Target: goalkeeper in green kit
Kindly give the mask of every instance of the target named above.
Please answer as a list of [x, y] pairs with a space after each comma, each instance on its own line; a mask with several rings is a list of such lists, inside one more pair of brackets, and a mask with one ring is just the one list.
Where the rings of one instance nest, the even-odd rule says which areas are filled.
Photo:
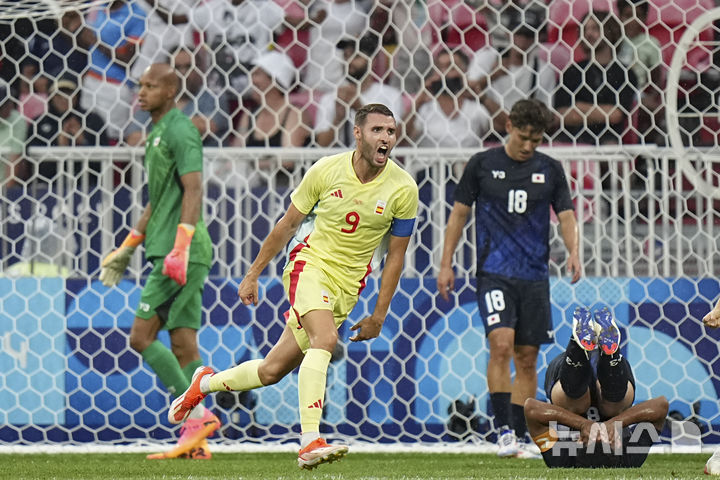
[[[200, 134], [190, 120], [175, 107], [175, 101], [180, 89], [180, 80], [171, 66], [166, 64], [153, 64], [141, 75], [138, 96], [140, 108], [151, 113], [153, 127], [146, 141], [144, 165], [147, 171], [149, 200], [139, 221], [120, 246], [103, 260], [100, 279], [105, 286], [115, 286], [123, 276], [135, 248], [144, 241], [146, 257], [154, 265], [143, 289], [130, 334], [130, 346], [142, 356], [171, 394], [180, 395], [189, 387], [192, 374], [202, 363], [197, 344], [197, 331], [200, 327], [202, 314], [202, 291], [211, 266], [212, 244], [202, 215], [203, 197], [202, 175], [203, 161]], [[181, 458], [209, 459], [211, 455], [205, 439], [220, 427], [219, 419], [200, 403], [184, 423], [177, 446], [167, 452], [149, 455], [148, 459]], [[161, 329], [169, 330], [172, 351], [156, 338]]]

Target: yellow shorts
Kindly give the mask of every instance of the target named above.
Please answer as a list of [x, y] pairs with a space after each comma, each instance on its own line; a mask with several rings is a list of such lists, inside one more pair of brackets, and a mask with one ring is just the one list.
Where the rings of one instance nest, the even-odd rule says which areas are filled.
[[339, 328], [357, 303], [358, 299], [358, 294], [349, 294], [338, 286], [336, 282], [330, 279], [324, 271], [301, 260], [295, 260], [286, 266], [283, 275], [283, 283], [290, 305], [290, 309], [287, 313], [287, 322], [294, 334], [297, 342], [302, 351], [306, 352], [310, 347], [308, 335], [302, 327], [300, 319], [311, 310], [327, 310], [332, 311], [336, 327]]

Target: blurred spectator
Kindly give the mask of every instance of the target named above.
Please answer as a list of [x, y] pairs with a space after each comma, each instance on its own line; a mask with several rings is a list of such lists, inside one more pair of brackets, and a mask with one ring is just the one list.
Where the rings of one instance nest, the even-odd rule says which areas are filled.
[[468, 148], [480, 146], [482, 137], [490, 130], [491, 118], [487, 109], [470, 95], [466, 77], [468, 57], [458, 49], [453, 52], [444, 49], [435, 54], [435, 67], [426, 82], [425, 89], [416, 98], [414, 112], [409, 115], [406, 121], [407, 135], [415, 146], [424, 147], [461, 147]]
[[382, 39], [382, 44], [392, 62], [382, 67], [392, 71], [393, 75], [390, 80], [392, 85], [409, 94], [417, 94], [423, 85], [423, 79], [429, 70], [431, 62], [431, 55], [427, 45], [422, 41], [420, 29], [418, 25], [421, 21], [420, 9], [412, 7], [416, 2], [398, 2], [391, 0], [377, 0], [370, 14], [370, 28], [379, 34]]
[[309, 0], [273, 0], [285, 10], [284, 26], [276, 34], [274, 39], [279, 49], [285, 52], [291, 59], [297, 68], [302, 68], [306, 65], [310, 41], [310, 33], [313, 28], [318, 28], [327, 16], [327, 10], [325, 1]]
[[45, 75], [40, 73], [38, 63], [33, 60], [26, 60], [21, 66], [21, 73], [19, 81], [19, 94], [20, 111], [27, 120], [32, 120], [44, 114], [46, 110], [48, 91], [48, 79]]
[[78, 84], [73, 75], [65, 75], [56, 81], [51, 87], [47, 113], [32, 125], [34, 130], [29, 140], [29, 145], [34, 146], [103, 146], [108, 145], [105, 123], [101, 116], [93, 111], [87, 111], [79, 105]]
[[[148, 66], [153, 63], [164, 63], [180, 48], [185, 47], [193, 50], [196, 44], [196, 36], [192, 25], [188, 23], [177, 25], [169, 24], [162, 19], [157, 10], [149, 10], [147, 18], [147, 30], [142, 40], [137, 58], [132, 67], [130, 76], [135, 80], [139, 78]], [[185, 14], [204, 0], [161, 0], [165, 10], [178, 14]]]
[[[355, 112], [363, 105], [371, 103], [381, 103], [389, 107], [397, 119], [405, 118], [405, 110], [403, 94], [400, 90], [392, 86], [381, 83], [369, 68], [378, 51], [379, 43], [378, 36], [372, 33], [366, 35], [358, 41], [351, 39], [341, 41], [339, 45], [347, 62], [347, 77], [337, 88], [335, 92], [327, 93], [321, 97], [316, 115], [315, 132], [316, 130], [316, 142], [321, 146], [337, 146], [350, 147], [354, 144], [353, 127]], [[402, 136], [398, 132], [398, 139]]]
[[211, 0], [198, 4], [185, 14], [168, 11], [164, 6], [160, 6], [158, 0], [145, 0], [154, 10], [160, 18], [169, 24], [176, 25], [188, 23], [204, 34], [204, 43], [209, 46], [214, 58], [213, 64], [215, 68], [209, 73], [208, 84], [217, 94], [229, 93], [237, 98], [228, 100], [235, 100], [245, 94], [249, 85], [248, 75], [254, 60], [272, 44], [274, 32], [280, 30], [284, 17], [284, 10], [273, 1], [263, 0]]
[[638, 112], [637, 129], [644, 140], [651, 143], [665, 144], [664, 135], [660, 126], [663, 122], [664, 116], [662, 109], [664, 85], [664, 75], [660, 42], [654, 37], [650, 35], [647, 23], [649, 4], [647, 0], [617, 0], [618, 17], [623, 24], [625, 35], [619, 53], [619, 59], [634, 72], [637, 80], [637, 89], [640, 95], [640, 107]]
[[58, 23], [52, 19], [37, 20], [36, 26], [29, 38], [27, 47], [33, 61], [38, 62], [44, 75], [51, 79], [59, 77], [65, 72], [71, 72], [79, 77], [84, 74], [88, 64], [88, 57], [87, 52], [74, 46], [72, 40], [58, 31]]
[[250, 96], [256, 106], [255, 110], [242, 118], [238, 129], [240, 134], [236, 145], [247, 147], [299, 147], [307, 144], [310, 131], [305, 126], [299, 109], [290, 103], [288, 97], [288, 92], [295, 83], [295, 68], [288, 56], [280, 52], [271, 51], [259, 56], [251, 73], [252, 86]]
[[492, 25], [491, 36], [492, 44], [477, 51], [471, 61], [468, 71], [468, 77], [474, 90], [480, 95], [480, 100], [492, 115], [494, 129], [503, 135], [509, 112], [518, 99], [534, 98], [546, 105], [550, 105], [553, 92], [557, 84], [556, 73], [546, 62], [541, 59], [538, 50], [538, 41], [544, 20], [541, 14], [527, 15], [512, 3], [508, 3], [503, 10], [485, 9], [488, 17], [488, 25]]
[[25, 233], [21, 252], [22, 260], [13, 264], [2, 273], [10, 277], [69, 277], [70, 271], [66, 266], [70, 261], [68, 253], [75, 251], [74, 238], [63, 228], [45, 215], [36, 215], [27, 224], [27, 229]]
[[10, 187], [15, 185], [18, 181], [27, 178], [27, 163], [23, 157], [27, 132], [27, 124], [24, 118], [17, 109], [15, 100], [13, 98], [8, 84], [0, 79], [0, 186]]
[[[200, 133], [205, 146], [221, 146], [228, 135], [229, 125], [227, 104], [224, 97], [219, 97], [207, 88], [204, 84], [204, 79], [198, 64], [196, 56], [186, 48], [179, 48], [172, 59], [173, 66], [184, 81], [180, 96], [176, 101], [176, 107], [189, 117]], [[125, 132], [125, 143], [135, 146], [144, 144], [147, 130], [151, 122], [150, 113], [138, 109]]]
[[636, 100], [634, 85], [638, 84], [634, 73], [617, 60], [616, 49], [621, 37], [621, 29], [619, 23], [612, 13], [605, 11], [590, 11], [583, 20], [581, 42], [586, 58], [569, 66], [563, 73], [561, 82], [554, 97], [554, 105], [560, 116], [561, 131], [553, 141], [590, 144], [603, 144], [620, 143], [627, 127], [630, 112]]
[[424, 41], [433, 52], [439, 47], [443, 46], [453, 49], [461, 46], [476, 51], [487, 43], [487, 24], [482, 12], [488, 5], [488, 0], [427, 0], [427, 22], [423, 25]]
[[17, 81], [20, 70], [21, 63], [26, 59], [27, 51], [27, 40], [33, 33], [34, 27], [31, 21], [27, 18], [21, 19], [17, 19], [4, 21], [0, 22], [0, 43], [1, 47], [0, 54], [0, 79], [6, 81], [14, 91], [18, 89]]
[[[507, 40], [508, 32], [512, 32], [517, 25], [525, 25], [534, 29], [537, 33], [537, 42], [545, 42], [547, 37], [546, 27], [549, 14], [548, 2], [541, 0], [465, 0], [466, 3], [481, 10], [491, 38], [491, 43], [496, 43], [503, 40]], [[492, 38], [499, 35], [500, 39]]]
[[138, 46], [146, 30], [146, 14], [135, 2], [128, 0], [114, 0], [104, 6], [91, 10], [84, 19], [78, 12], [67, 12], [62, 19], [63, 31], [71, 36], [78, 45], [90, 53], [89, 68], [83, 80], [81, 100], [81, 106], [87, 110], [94, 108], [105, 117], [108, 127], [108, 135], [113, 139], [119, 139], [130, 118], [134, 86], [129, 77], [130, 68], [136, 56]]
[[[105, 146], [109, 144], [104, 121], [100, 115], [92, 111], [87, 111], [79, 105], [79, 90], [77, 81], [73, 75], [68, 74], [57, 80], [51, 87], [47, 113], [32, 124], [28, 142], [29, 146], [68, 146], [72, 147], [91, 146]], [[39, 162], [37, 174], [40, 181], [49, 181], [55, 179], [58, 171], [58, 162], [53, 160]], [[99, 172], [100, 168], [99, 162], [89, 162], [92, 170]], [[74, 170], [74, 174], [79, 174], [83, 165], [77, 164]]]
[[[308, 144], [310, 131], [305, 126], [300, 110], [289, 102], [288, 93], [295, 82], [296, 70], [290, 58], [281, 52], [271, 51], [260, 56], [251, 72], [251, 89], [250, 98], [256, 106], [250, 114], [242, 117], [239, 127], [239, 137], [234, 145], [246, 147], [300, 147]], [[276, 157], [268, 156], [259, 159], [257, 165], [249, 168], [246, 174], [250, 186], [256, 187], [272, 181], [275, 187], [287, 187], [290, 183], [290, 175], [294, 168], [294, 162], [282, 162], [282, 169], [278, 169], [278, 161]]]
[[344, 74], [343, 57], [336, 47], [338, 42], [345, 38], [359, 38], [368, 28], [368, 11], [361, 2], [354, 0], [315, 0], [310, 11], [325, 10], [326, 14], [321, 24], [311, 30], [308, 60], [303, 72], [302, 83], [311, 90], [327, 92], [332, 91], [342, 82]]

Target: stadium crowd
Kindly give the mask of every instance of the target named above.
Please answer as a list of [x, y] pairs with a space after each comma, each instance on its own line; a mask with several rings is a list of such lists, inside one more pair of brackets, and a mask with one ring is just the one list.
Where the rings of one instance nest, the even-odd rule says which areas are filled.
[[[27, 179], [37, 170], [24, 158], [25, 146], [142, 145], [148, 120], [137, 108], [137, 81], [150, 62], [171, 61], [185, 79], [180, 108], [192, 118], [206, 146], [348, 146], [351, 117], [360, 105], [379, 101], [389, 106], [400, 122], [400, 146], [465, 147], [497, 144], [502, 140], [508, 111], [518, 99], [529, 96], [548, 104], [556, 118], [546, 138], [550, 144], [667, 143], [663, 119], [664, 83], [674, 44], [686, 24], [717, 3], [712, 0], [685, 0], [670, 8], [652, 0], [595, 0], [584, 2], [514, 0], [509, 2], [468, 0], [391, 2], [386, 0], [114, 0], [98, 7], [67, 12], [61, 18], [21, 19], [0, 25], [3, 40], [0, 145], [10, 148], [2, 174], [10, 185], [17, 179]], [[701, 109], [719, 80], [704, 72], [714, 59], [696, 55], [687, 61], [705, 88], [693, 88], [691, 77], [683, 81], [688, 93], [686, 104]], [[715, 141], [706, 129], [696, 129], [695, 145]], [[59, 97], [72, 101], [72, 108], [58, 112]]]

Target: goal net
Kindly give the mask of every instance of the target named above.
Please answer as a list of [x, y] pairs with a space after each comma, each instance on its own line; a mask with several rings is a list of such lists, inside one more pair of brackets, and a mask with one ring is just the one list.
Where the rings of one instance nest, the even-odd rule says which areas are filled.
[[[498, 73], [482, 91], [453, 90], [448, 80], [435, 95], [452, 97], [456, 115], [447, 115], [451, 141], [435, 135], [438, 120], [418, 98], [437, 78], [452, 77], [436, 56], [443, 46], [468, 53], [466, 78], [472, 82], [484, 54], [498, 53], [491, 69], [505, 69], [514, 88], [539, 93], [560, 118], [566, 71], [583, 60], [581, 25], [590, 2], [354, 2], [342, 13], [329, 2], [274, 1], [284, 15], [269, 37], [276, 50], [288, 53], [295, 68], [286, 96], [307, 131], [303, 149], [286, 142], [276, 146], [244, 147], [263, 127], [251, 121], [269, 106], [252, 95], [239, 98], [219, 53], [230, 37], [213, 37], [212, 21], [204, 30], [192, 11], [213, 2], [159, 1], [171, 14], [190, 17], [188, 23], [168, 26], [143, 2], [122, 2], [143, 10], [141, 40], [124, 69], [128, 81], [136, 81], [144, 63], [171, 58], [178, 71], [187, 71], [182, 94], [205, 139], [205, 217], [214, 245], [214, 262], [203, 296], [204, 321], [198, 340], [204, 362], [220, 370], [266, 354], [282, 332], [287, 304], [281, 282], [282, 258], [278, 257], [261, 278], [261, 301], [255, 308], [241, 305], [235, 290], [264, 240], [289, 204], [289, 194], [315, 160], [343, 148], [340, 129], [332, 130], [328, 146], [323, 139], [323, 96], [336, 94], [322, 83], [334, 70], [317, 59], [318, 32], [354, 38], [374, 29], [383, 42], [366, 75], [400, 93], [402, 142], [393, 155], [416, 178], [420, 189], [420, 211], [401, 280], [379, 339], [351, 344], [349, 327], [372, 311], [379, 279], [372, 276], [355, 310], [340, 330], [341, 341], [331, 360], [322, 428], [327, 436], [357, 443], [405, 445], [459, 443], [475, 447], [494, 441], [486, 374], [489, 350], [476, 304], [474, 226], [467, 224], [455, 260], [458, 282], [451, 302], [438, 298], [435, 283], [454, 188], [470, 155], [501, 140], [509, 98], [496, 98], [497, 110], [484, 97], [503, 87]], [[145, 199], [142, 143], [147, 121], [137, 110], [134, 91], [92, 82], [92, 65], [78, 33], [57, 19], [79, 7], [86, 28], [100, 28], [94, 21], [113, 12], [98, 9], [97, 2], [16, 2], [18, 10], [0, 17], [6, 55], [0, 66], [0, 164], [0, 447], [64, 445], [125, 445], [175, 441], [178, 431], [165, 419], [171, 397], [127, 340], [149, 264], [137, 253], [120, 285], [109, 290], [97, 280], [100, 261], [139, 219]], [[646, 65], [630, 55], [636, 84], [620, 83], [619, 90], [646, 84], [617, 107], [621, 120], [579, 133], [567, 116], [539, 148], [562, 162], [569, 180], [579, 222], [584, 279], [572, 285], [565, 273], [565, 251], [554, 216], [550, 242], [551, 295], [555, 342], [541, 348], [537, 371], [541, 384], [549, 361], [563, 350], [569, 338], [574, 307], [609, 305], [622, 332], [622, 352], [634, 366], [637, 402], [663, 394], [670, 400], [670, 417], [693, 425], [691, 438], [706, 445], [720, 443], [720, 332], [705, 329], [700, 321], [720, 295], [719, 266], [717, 91], [720, 74], [713, 59], [718, 52], [712, 1], [651, 2], [645, 25], [661, 47], [657, 65]], [[295, 371], [276, 385], [245, 393], [222, 392], [208, 397], [207, 404], [223, 422], [215, 445], [283, 445], [298, 438], [297, 375]], [[522, 25], [538, 45], [522, 57], [520, 65], [503, 64], [504, 39]], [[291, 136], [284, 116], [274, 112], [279, 132]], [[114, 100], [88, 92], [110, 86]], [[477, 123], [465, 102], [483, 106]], [[57, 95], [74, 115], [58, 115]], [[335, 34], [327, 22], [350, 18]], [[612, 50], [614, 59], [622, 60], [621, 36]], [[519, 84], [523, 69], [529, 69], [533, 83]], [[663, 440], [673, 442], [673, 431], [669, 422]], [[268, 67], [278, 84], [285, 74]], [[622, 20], [626, 31], [637, 15]], [[332, 44], [333, 59], [344, 60]], [[124, 121], [118, 104], [129, 109]], [[136, 37], [122, 32], [121, 42]], [[325, 73], [313, 78], [313, 66]], [[180, 44], [187, 56], [176, 56]]]

